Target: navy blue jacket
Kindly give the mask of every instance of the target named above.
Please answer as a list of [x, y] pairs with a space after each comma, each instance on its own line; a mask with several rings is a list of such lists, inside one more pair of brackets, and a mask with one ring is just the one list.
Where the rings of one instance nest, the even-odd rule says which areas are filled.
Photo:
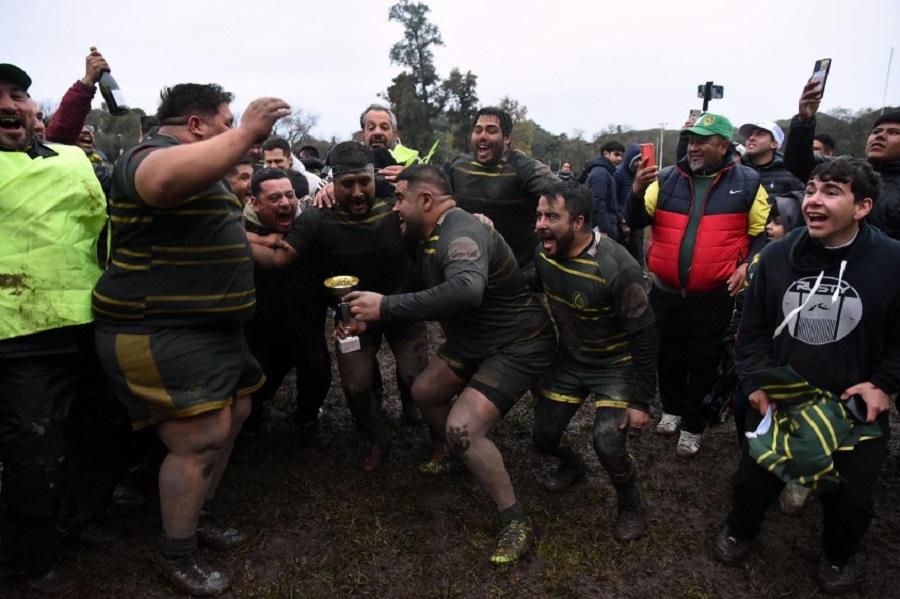
[[593, 205], [592, 220], [594, 227], [598, 228], [600, 232], [605, 233], [613, 239], [618, 239], [618, 229], [619, 217], [616, 188], [613, 176], [614, 167], [610, 161], [601, 155], [590, 160], [585, 166], [585, 171], [586, 176], [585, 183], [592, 191], [594, 200]]

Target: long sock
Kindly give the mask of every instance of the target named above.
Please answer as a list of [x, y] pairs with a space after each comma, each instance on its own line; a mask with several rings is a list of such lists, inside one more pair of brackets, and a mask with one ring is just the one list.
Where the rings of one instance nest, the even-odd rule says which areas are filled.
[[164, 532], [160, 540], [160, 551], [163, 556], [168, 559], [175, 559], [189, 555], [197, 551], [198, 547], [198, 543], [196, 535], [179, 539], [168, 537]]
[[521, 502], [517, 501], [516, 503], [498, 512], [499, 517], [502, 524], [505, 525], [513, 521], [523, 519], [524, 515]]

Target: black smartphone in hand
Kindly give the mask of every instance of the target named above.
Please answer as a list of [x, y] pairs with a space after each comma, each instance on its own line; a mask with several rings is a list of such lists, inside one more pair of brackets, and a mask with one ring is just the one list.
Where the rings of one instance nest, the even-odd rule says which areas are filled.
[[824, 94], [825, 85], [829, 74], [831, 62], [831, 58], [824, 58], [816, 61], [811, 79], [813, 81], [819, 82], [819, 92], [818, 99], [822, 98]]

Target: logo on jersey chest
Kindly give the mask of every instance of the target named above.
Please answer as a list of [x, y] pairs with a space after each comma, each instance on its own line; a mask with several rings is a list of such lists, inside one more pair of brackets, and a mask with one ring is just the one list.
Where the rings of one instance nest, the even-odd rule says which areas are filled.
[[[833, 277], [824, 277], [810, 300], [810, 295], [817, 277], [810, 276], [794, 281], [788, 288], [783, 297], [782, 304], [782, 313], [784, 317], [793, 310], [806, 303], [804, 308], [787, 327], [789, 334], [800, 341], [812, 345], [822, 345], [839, 341], [856, 328], [862, 319], [863, 309], [862, 301], [857, 290], [846, 282]], [[837, 301], [831, 301], [837, 289]]]
[[587, 306], [588, 302], [586, 295], [580, 291], [575, 291], [572, 295], [571, 299], [572, 305], [579, 309], [583, 309]]

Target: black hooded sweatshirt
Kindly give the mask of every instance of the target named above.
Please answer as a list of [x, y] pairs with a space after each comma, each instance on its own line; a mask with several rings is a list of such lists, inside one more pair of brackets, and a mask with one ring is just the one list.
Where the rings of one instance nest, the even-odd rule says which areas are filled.
[[[757, 271], [748, 289], [735, 349], [735, 358], [738, 374], [747, 394], [759, 388], [751, 373], [767, 368], [789, 364], [813, 385], [839, 394], [852, 385], [869, 380], [889, 395], [900, 390], [900, 276], [900, 242], [891, 239], [877, 229], [861, 223], [858, 235], [849, 247], [830, 250], [810, 237], [805, 227], [794, 230], [782, 239], [771, 243], [761, 252]], [[817, 290], [812, 291], [821, 272], [822, 278]]]

